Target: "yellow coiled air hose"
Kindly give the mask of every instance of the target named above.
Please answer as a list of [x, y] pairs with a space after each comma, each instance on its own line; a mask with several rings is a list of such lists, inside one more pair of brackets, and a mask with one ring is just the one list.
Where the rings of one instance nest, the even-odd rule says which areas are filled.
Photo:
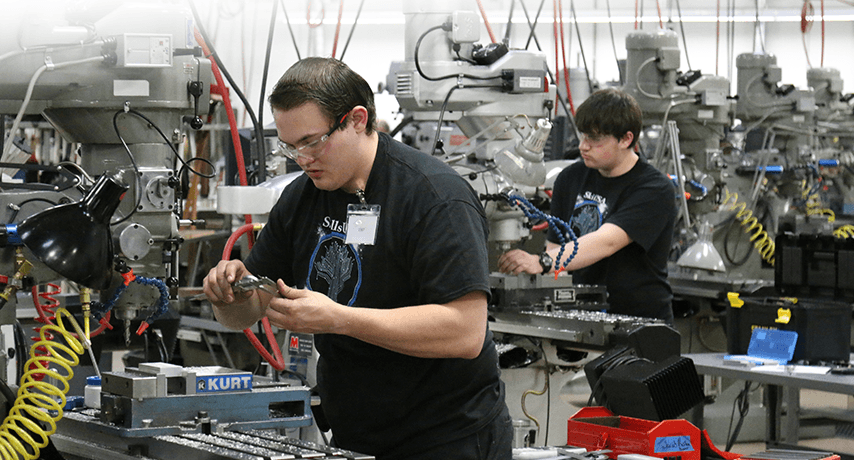
[[840, 227], [834, 230], [833, 235], [839, 238], [854, 238], [854, 225], [847, 224]]
[[745, 233], [751, 236], [749, 241], [754, 243], [755, 247], [763, 260], [774, 266], [775, 243], [761, 224], [744, 202], [739, 202], [738, 193], [730, 193], [728, 189], [724, 188], [725, 197], [721, 206], [729, 206], [731, 210], [736, 211], [735, 218], [744, 229]]
[[[821, 207], [820, 198], [817, 191], [811, 194], [804, 181], [803, 186], [804, 190], [802, 195], [806, 203], [807, 215], [828, 215], [828, 222], [835, 222], [835, 213], [829, 209]], [[838, 238], [854, 238], [854, 225], [848, 224], [839, 227], [833, 231], [833, 235]]]
[[[0, 427], [0, 457], [5, 460], [9, 460], [22, 458], [32, 460], [39, 458], [40, 449], [48, 445], [50, 435], [56, 431], [56, 422], [62, 417], [69, 385], [68, 381], [73, 377], [72, 366], [79, 365], [79, 356], [86, 352], [83, 344], [64, 327], [62, 316], [66, 316], [77, 333], [88, 344], [88, 340], [72, 315], [64, 308], [59, 308], [56, 314], [56, 325], [50, 324], [40, 327], [40, 339], [30, 347], [30, 358], [24, 368], [29, 370], [21, 377], [21, 383], [14, 405]], [[47, 376], [62, 383], [64, 388], [39, 380]], [[37, 356], [36, 351], [40, 346], [49, 351], [50, 356]], [[49, 362], [65, 370], [65, 375], [47, 367]], [[51, 333], [62, 337], [67, 345], [55, 341]], [[49, 430], [44, 429], [36, 422], [43, 422], [49, 426]]]
[[835, 222], [835, 213], [830, 209], [822, 207], [820, 195], [817, 190], [812, 192], [807, 186], [806, 181], [802, 181], [802, 198], [805, 200], [806, 216], [815, 215], [824, 215], [828, 216], [828, 222]]

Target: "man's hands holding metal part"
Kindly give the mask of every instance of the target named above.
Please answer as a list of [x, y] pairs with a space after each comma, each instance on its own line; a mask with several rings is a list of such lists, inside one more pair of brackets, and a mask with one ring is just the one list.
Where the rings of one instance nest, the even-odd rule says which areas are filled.
[[245, 329], [252, 326], [265, 315], [274, 326], [296, 332], [313, 333], [338, 333], [338, 317], [334, 312], [342, 306], [322, 294], [308, 290], [291, 288], [279, 279], [274, 285], [268, 278], [253, 276], [240, 260], [221, 261], [211, 270], [204, 280], [204, 292], [208, 299], [212, 303], [217, 320], [226, 327], [237, 330]]

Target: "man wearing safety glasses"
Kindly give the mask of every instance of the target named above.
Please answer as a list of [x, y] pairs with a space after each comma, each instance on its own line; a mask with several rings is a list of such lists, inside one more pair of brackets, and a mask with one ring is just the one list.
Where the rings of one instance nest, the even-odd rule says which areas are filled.
[[[336, 446], [386, 459], [511, 459], [512, 432], [491, 333], [487, 328], [488, 271], [485, 215], [475, 191], [451, 168], [435, 158], [406, 146], [377, 131], [372, 89], [360, 76], [336, 59], [310, 58], [297, 62], [281, 78], [269, 98], [279, 138], [277, 151], [295, 161], [305, 172], [285, 189], [246, 261], [220, 262], [207, 276], [203, 286], [220, 323], [240, 331], [265, 316], [279, 328], [313, 334], [320, 356], [317, 371], [322, 406]], [[247, 295], [233, 292], [230, 284], [250, 274], [277, 279], [280, 298], [258, 291]]]

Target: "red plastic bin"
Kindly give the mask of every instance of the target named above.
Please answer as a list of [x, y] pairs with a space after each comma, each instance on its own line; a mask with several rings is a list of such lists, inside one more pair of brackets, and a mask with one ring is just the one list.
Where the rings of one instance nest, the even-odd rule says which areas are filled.
[[585, 407], [568, 419], [567, 445], [585, 448], [589, 451], [610, 450], [609, 457], [614, 459], [623, 454], [639, 454], [671, 460], [700, 460], [701, 448], [701, 431], [685, 419], [665, 420], [660, 422], [615, 415], [605, 407]]

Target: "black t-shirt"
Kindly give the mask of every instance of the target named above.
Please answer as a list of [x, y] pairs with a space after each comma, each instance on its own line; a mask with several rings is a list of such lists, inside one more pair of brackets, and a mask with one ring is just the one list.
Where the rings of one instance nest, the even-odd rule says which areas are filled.
[[[288, 186], [270, 213], [269, 220], [245, 262], [251, 273], [281, 279], [289, 285], [321, 292], [343, 305], [382, 309], [451, 301], [476, 290], [489, 294], [487, 248], [488, 225], [479, 198], [459, 174], [441, 161], [404, 145], [381, 133], [375, 159], [365, 190], [367, 204], [382, 206], [374, 245], [345, 244], [347, 205], [359, 203], [356, 195], [338, 191], [321, 191], [304, 174]], [[318, 366], [318, 388], [337, 446], [378, 456], [390, 452], [399, 453], [471, 434], [489, 422], [505, 404], [492, 336], [488, 329], [480, 356], [475, 359], [425, 359], [403, 355], [348, 337], [331, 334], [316, 334], [315, 343], [320, 355]]]
[[[664, 319], [672, 322], [673, 315], [671, 307], [672, 291], [667, 280], [667, 263], [676, 215], [674, 186], [666, 176], [647, 163], [639, 159], [630, 171], [618, 177], [604, 177], [598, 171], [587, 168], [581, 160], [565, 168], [555, 180], [551, 208], [552, 214], [567, 222], [578, 237], [597, 230], [605, 223], [614, 224], [626, 232], [633, 242], [603, 260], [572, 273], [574, 283], [606, 285], [611, 312], [630, 315]], [[560, 244], [554, 231], [550, 230], [548, 240]], [[573, 245], [568, 240], [565, 255], [571, 252]]]

